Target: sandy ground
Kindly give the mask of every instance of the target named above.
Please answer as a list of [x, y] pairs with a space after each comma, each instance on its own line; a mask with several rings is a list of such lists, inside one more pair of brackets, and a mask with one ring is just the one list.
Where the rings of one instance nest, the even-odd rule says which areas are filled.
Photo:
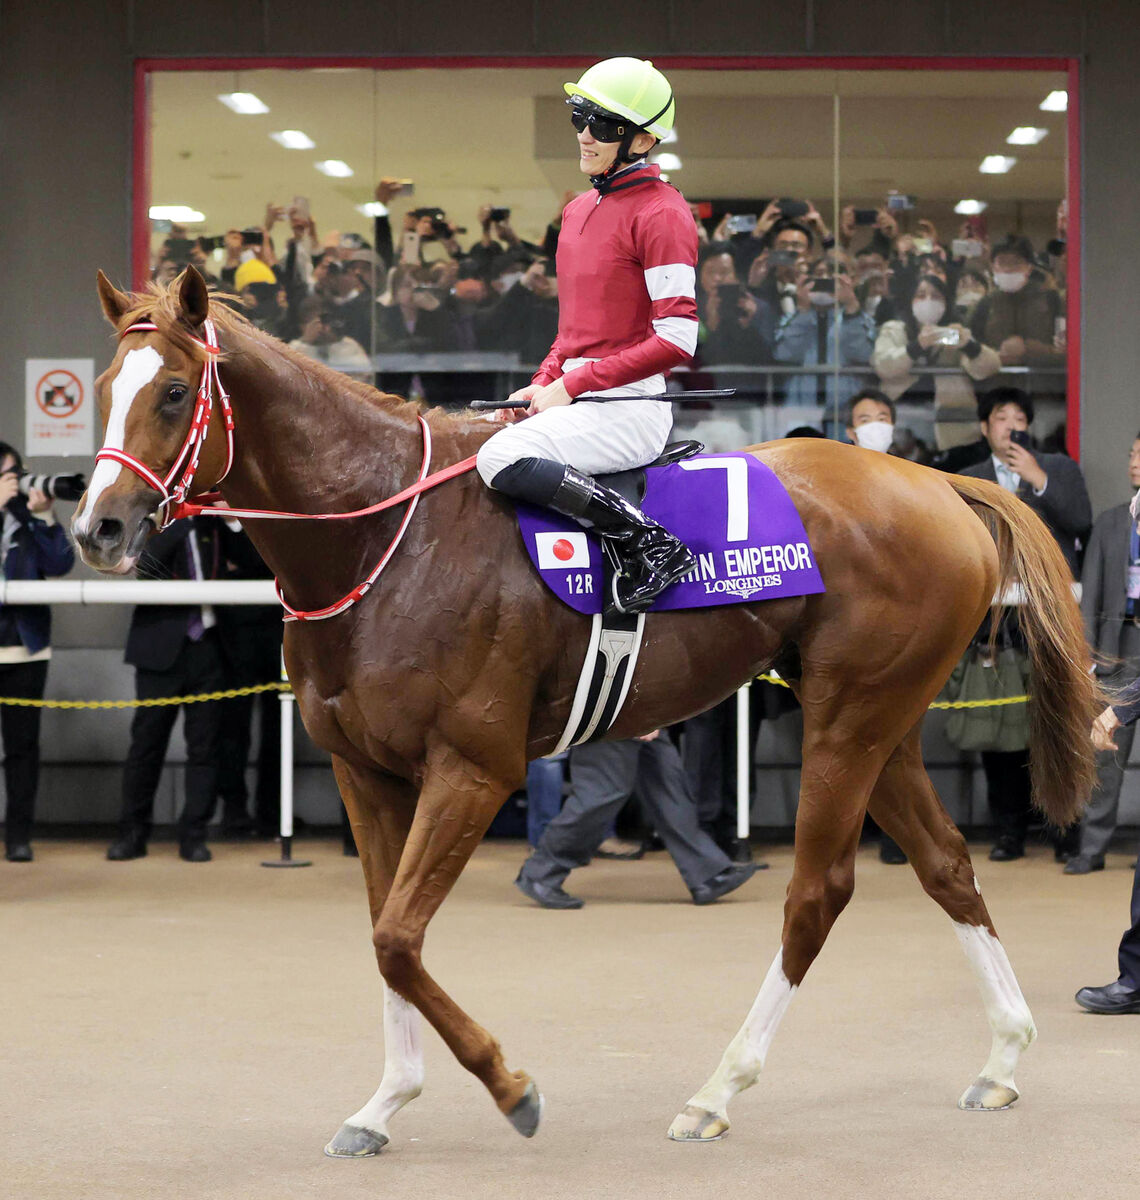
[[0, 866], [0, 1195], [6, 1198], [171, 1198], [538, 1197], [904, 1197], [1128, 1195], [1133, 1177], [1140, 1019], [1086, 1016], [1071, 1001], [1075, 988], [1115, 977], [1115, 947], [1126, 916], [1131, 872], [1122, 854], [1100, 875], [1064, 878], [1043, 848], [1021, 863], [990, 865], [977, 849], [979, 878], [1041, 1032], [1017, 1074], [1024, 1097], [1011, 1112], [962, 1114], [954, 1102], [987, 1057], [989, 1038], [978, 996], [947, 920], [923, 895], [909, 869], [882, 866], [871, 851], [861, 852], [858, 890], [777, 1035], [762, 1083], [733, 1104], [731, 1136], [710, 1146], [673, 1145], [663, 1137], [673, 1115], [711, 1070], [749, 1007], [776, 947], [791, 849], [770, 852], [771, 868], [720, 905], [697, 910], [664, 854], [631, 863], [597, 863], [570, 878], [588, 904], [582, 912], [547, 912], [531, 906], [510, 885], [525, 850], [509, 842], [482, 847], [428, 933], [426, 960], [435, 977], [503, 1042], [509, 1065], [530, 1071], [547, 1097], [544, 1124], [533, 1141], [519, 1138], [429, 1029], [425, 1093], [392, 1122], [393, 1143], [379, 1158], [356, 1162], [324, 1159], [322, 1144], [375, 1089], [382, 1071], [379, 990], [359, 869], [334, 843], [300, 844], [309, 870], [263, 871], [264, 846], [218, 846], [213, 865], [183, 865], [168, 844], [138, 863], [106, 864], [100, 844], [39, 842], [34, 866]]

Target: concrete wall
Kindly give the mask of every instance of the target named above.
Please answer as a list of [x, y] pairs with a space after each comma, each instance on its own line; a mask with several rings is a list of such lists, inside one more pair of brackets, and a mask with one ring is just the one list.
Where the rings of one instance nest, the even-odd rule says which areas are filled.
[[[92, 293], [98, 266], [120, 280], [129, 277], [132, 60], [137, 56], [282, 55], [574, 54], [586, 57], [633, 50], [642, 54], [1080, 55], [1083, 61], [1083, 365], [1082, 460], [1098, 510], [1126, 496], [1123, 453], [1140, 426], [1135, 384], [1140, 375], [1140, 304], [1131, 236], [1140, 226], [1140, 194], [1131, 164], [1132, 148], [1140, 142], [1140, 25], [1133, 0], [1008, 0], [1001, 4], [972, 0], [799, 0], [758, 7], [752, 0], [633, 0], [606, 8], [542, 0], [504, 0], [493, 8], [453, 5], [448, 10], [376, 0], [342, 0], [317, 12], [301, 0], [235, 4], [228, 0], [153, 0], [82, 5], [66, 0], [40, 0], [35, 4], [0, 3], [0, 263], [0, 438], [22, 438], [23, 361], [26, 357], [93, 356], [101, 370], [112, 351]], [[112, 695], [130, 686], [113, 648], [122, 645], [125, 613], [59, 611], [56, 641], [63, 651], [108, 650], [95, 657], [62, 653], [52, 672], [57, 685], [64, 671], [86, 695]], [[123, 730], [110, 724], [95, 729], [70, 717], [51, 727], [59, 746], [80, 748], [91, 738], [120, 754]], [[45, 790], [45, 814], [56, 806], [53, 766]]]

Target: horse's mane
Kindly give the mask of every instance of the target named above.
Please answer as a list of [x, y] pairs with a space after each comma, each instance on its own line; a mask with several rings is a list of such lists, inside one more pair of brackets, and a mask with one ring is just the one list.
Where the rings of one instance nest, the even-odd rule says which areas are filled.
[[[215, 293], [210, 296], [209, 315], [220, 331], [231, 331], [254, 343], [266, 358], [282, 360], [304, 377], [310, 387], [315, 380], [338, 393], [386, 410], [405, 412], [409, 417], [423, 410], [424, 405], [374, 388], [301, 353], [279, 339], [261, 330], [232, 306], [240, 302], [237, 298]], [[198, 337], [183, 318], [179, 295], [180, 277], [169, 285], [149, 281], [146, 292], [130, 294], [131, 305], [119, 320], [116, 331], [121, 335], [131, 324], [142, 321], [151, 321], [162, 335], [195, 361], [206, 361], [209, 356]], [[439, 414], [455, 420], [459, 414]]]

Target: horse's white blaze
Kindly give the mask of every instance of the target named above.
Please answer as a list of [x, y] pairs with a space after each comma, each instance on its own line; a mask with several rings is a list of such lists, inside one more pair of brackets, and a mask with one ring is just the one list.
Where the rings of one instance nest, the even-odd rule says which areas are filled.
[[770, 1044], [797, 988], [789, 982], [782, 968], [782, 948], [777, 954], [763, 982], [746, 1020], [727, 1048], [717, 1069], [707, 1083], [688, 1102], [690, 1106], [723, 1115], [730, 1099], [758, 1081]]
[[[163, 358], [153, 346], [147, 346], [127, 351], [120, 369], [111, 385], [112, 401], [103, 447], [118, 450], [124, 450], [126, 420], [132, 405], [139, 392], [154, 379], [163, 364]], [[75, 533], [86, 533], [93, 513], [101, 494], [116, 481], [122, 469], [118, 462], [103, 460], [96, 464], [87, 492], [87, 502], [82, 513], [74, 523]]]
[[954, 922], [954, 928], [977, 980], [993, 1035], [991, 1054], [982, 1072], [982, 1077], [1016, 1090], [1013, 1075], [1020, 1054], [1037, 1035], [1033, 1020], [1001, 942], [983, 927]]
[[421, 1093], [424, 1075], [420, 1015], [415, 1007], [384, 984], [384, 1015], [385, 1061], [381, 1084], [370, 1100], [356, 1113], [347, 1119], [346, 1125], [363, 1128], [388, 1138], [387, 1121], [403, 1106]]

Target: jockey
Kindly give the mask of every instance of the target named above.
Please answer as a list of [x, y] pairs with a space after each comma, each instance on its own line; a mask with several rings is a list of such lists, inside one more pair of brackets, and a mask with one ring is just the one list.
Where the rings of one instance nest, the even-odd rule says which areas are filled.
[[614, 57], [589, 68], [578, 82], [564, 85], [580, 151], [580, 170], [589, 176], [594, 189], [573, 199], [564, 210], [557, 254], [560, 311], [558, 336], [530, 385], [513, 392], [511, 399], [529, 401], [528, 418], [495, 434], [479, 451], [476, 465], [485, 484], [514, 498], [553, 509], [596, 531], [615, 569], [612, 605], [622, 612], [644, 611], [658, 594], [697, 565], [688, 548], [618, 494], [590, 477], [646, 465], [663, 451], [673, 420], [665, 389], [665, 372], [692, 359], [698, 328], [695, 299], [696, 225], [684, 198], [644, 159], [674, 125], [674, 99], [668, 80], [648, 61]]

